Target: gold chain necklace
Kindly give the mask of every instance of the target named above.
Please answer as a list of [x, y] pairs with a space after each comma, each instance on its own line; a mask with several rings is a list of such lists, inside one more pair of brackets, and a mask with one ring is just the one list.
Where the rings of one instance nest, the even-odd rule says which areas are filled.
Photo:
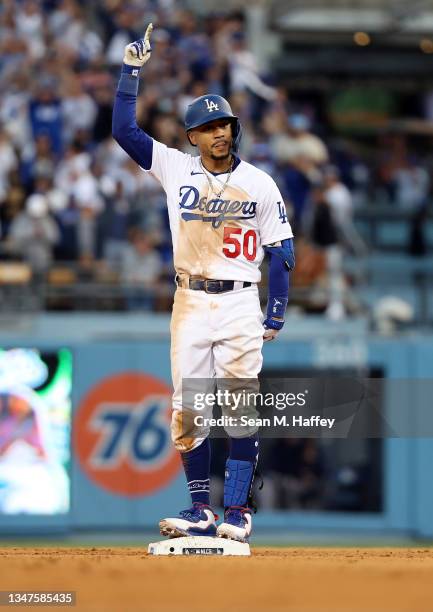
[[201, 167], [207, 179], [209, 186], [210, 190], [215, 194], [218, 199], [222, 196], [230, 180], [233, 169], [233, 157], [232, 159], [228, 173], [228, 175], [224, 183], [216, 176], [214, 177], [222, 186], [221, 190], [217, 193], [215, 190], [214, 185], [210, 176], [203, 164], [200, 157], [199, 162]]

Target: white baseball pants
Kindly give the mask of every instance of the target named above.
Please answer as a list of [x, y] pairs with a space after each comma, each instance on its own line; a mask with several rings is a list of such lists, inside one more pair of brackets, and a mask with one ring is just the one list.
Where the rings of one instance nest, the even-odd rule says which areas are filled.
[[[257, 287], [254, 283], [251, 287], [238, 289], [218, 294], [209, 294], [204, 291], [198, 291], [178, 287], [175, 294], [171, 324], [171, 365], [174, 390], [173, 397], [173, 411], [171, 428], [172, 438], [176, 448], [182, 452], [191, 450], [199, 445], [209, 433], [209, 428], [203, 428], [198, 432], [192, 423], [197, 411], [193, 404], [184, 407], [182, 399], [182, 380], [196, 378], [209, 380], [209, 392], [214, 392], [214, 384], [211, 379], [257, 379], [262, 366], [263, 318]], [[212, 407], [199, 410], [199, 413], [208, 418], [212, 416]], [[248, 432], [239, 432], [239, 437], [252, 434], [258, 429], [252, 429]]]

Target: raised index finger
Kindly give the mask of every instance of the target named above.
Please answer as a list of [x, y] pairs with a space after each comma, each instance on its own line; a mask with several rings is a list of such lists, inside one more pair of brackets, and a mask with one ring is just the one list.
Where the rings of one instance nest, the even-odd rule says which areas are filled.
[[153, 25], [154, 24], [150, 23], [147, 28], [144, 37], [144, 42], [149, 42], [150, 36], [153, 30]]

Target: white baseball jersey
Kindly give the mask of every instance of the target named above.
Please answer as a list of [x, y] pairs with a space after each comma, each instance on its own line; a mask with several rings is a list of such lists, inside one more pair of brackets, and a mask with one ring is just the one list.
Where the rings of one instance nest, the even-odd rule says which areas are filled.
[[217, 195], [227, 178], [228, 174], [220, 174], [217, 178], [209, 173], [214, 189], [210, 188], [209, 182], [199, 162], [199, 158], [168, 147], [154, 139], [152, 163], [149, 172], [159, 180], [166, 192], [174, 255], [174, 265], [177, 273], [214, 279], [259, 282], [261, 277], [260, 268], [264, 255], [263, 246], [281, 240], [293, 237], [284, 202], [276, 183], [269, 175], [245, 161], [241, 161], [232, 172], [230, 179], [219, 199]]

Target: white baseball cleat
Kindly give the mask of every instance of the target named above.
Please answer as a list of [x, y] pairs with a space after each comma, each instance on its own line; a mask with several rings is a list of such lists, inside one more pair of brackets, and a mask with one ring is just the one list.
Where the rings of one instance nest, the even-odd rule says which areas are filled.
[[217, 529], [217, 537], [232, 539], [241, 542], [248, 542], [252, 529], [252, 523], [251, 510], [248, 508], [236, 506], [231, 506], [225, 510], [224, 521]]
[[210, 506], [198, 502], [194, 502], [191, 508], [181, 511], [178, 517], [162, 519], [159, 524], [161, 535], [173, 538], [188, 536], [216, 536], [216, 521], [218, 517], [212, 510]]

